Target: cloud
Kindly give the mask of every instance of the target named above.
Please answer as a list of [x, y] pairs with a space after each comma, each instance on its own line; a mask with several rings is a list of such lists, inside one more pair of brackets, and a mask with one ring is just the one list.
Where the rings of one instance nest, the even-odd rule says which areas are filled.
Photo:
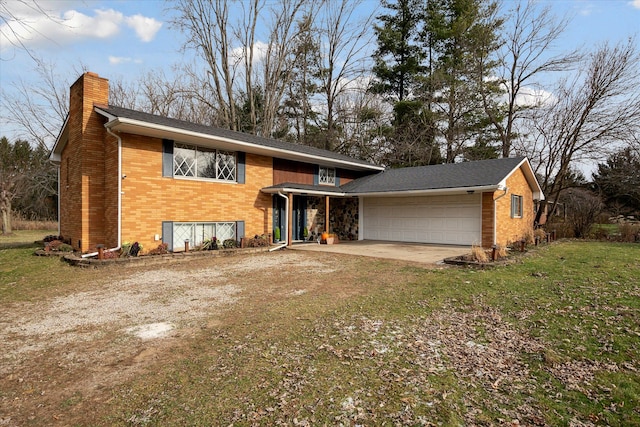
[[557, 101], [557, 97], [550, 92], [546, 91], [542, 89], [538, 89], [530, 87], [523, 87], [518, 94], [515, 101], [517, 105], [523, 107], [527, 106], [540, 107], [549, 105], [553, 105]]
[[628, 4], [637, 9], [640, 9], [640, 0], [631, 0], [633, 1], [629, 1]]
[[139, 38], [144, 42], [149, 42], [153, 40], [163, 24], [153, 18], [145, 17], [139, 14], [138, 14], [125, 18], [126, 23], [129, 27], [133, 28]]
[[142, 63], [142, 60], [129, 57], [109, 56], [108, 59], [110, 64], [113, 65], [117, 65], [127, 63], [133, 63], [138, 64]]
[[[110, 39], [121, 33], [121, 27], [125, 24], [134, 30], [138, 38], [144, 42], [152, 41], [162, 25], [159, 21], [139, 14], [125, 17], [122, 12], [112, 9], [97, 9], [88, 14], [69, 8], [70, 2], [63, 2], [38, 3], [27, 1], [23, 2], [9, 2], [4, 6], [3, 14], [9, 18], [0, 25], [0, 49], [21, 45], [28, 48], [38, 47], [54, 43], [58, 45], [65, 45], [88, 39]], [[53, 11], [52, 7], [58, 8]]]

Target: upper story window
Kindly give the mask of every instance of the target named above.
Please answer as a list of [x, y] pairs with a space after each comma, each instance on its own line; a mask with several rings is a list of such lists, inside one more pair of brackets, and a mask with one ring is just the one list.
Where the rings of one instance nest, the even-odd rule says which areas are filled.
[[512, 195], [511, 198], [511, 217], [514, 218], [522, 218], [523, 214], [523, 196], [519, 195]]
[[175, 143], [173, 151], [173, 172], [174, 176], [188, 177], [220, 180], [236, 182], [236, 153], [201, 147], [184, 144]]
[[335, 168], [331, 168], [325, 167], [320, 166], [319, 168], [318, 183], [322, 185], [334, 185], [335, 187], [336, 181], [336, 172]]

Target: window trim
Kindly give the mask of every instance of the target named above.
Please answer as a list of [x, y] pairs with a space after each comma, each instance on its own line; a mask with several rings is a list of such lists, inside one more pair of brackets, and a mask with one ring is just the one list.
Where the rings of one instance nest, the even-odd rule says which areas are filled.
[[[329, 167], [323, 166], [319, 166], [318, 171], [318, 184], [328, 186], [336, 186], [337, 180], [337, 172], [336, 168]], [[325, 177], [326, 175], [326, 179], [323, 183], [322, 177], [323, 177], [322, 171], [325, 170], [326, 172]], [[329, 174], [330, 171], [332, 171], [332, 175]]]
[[[171, 156], [171, 163], [172, 177], [178, 179], [201, 181], [225, 183], [239, 183], [239, 156], [237, 151], [229, 151], [206, 147], [174, 141]], [[214, 153], [216, 168], [216, 175], [220, 176], [220, 171], [218, 168], [218, 157], [221, 153], [227, 155], [232, 155], [234, 160], [233, 169], [233, 179], [216, 178], [197, 176], [198, 170], [198, 156], [199, 148], [201, 152], [206, 152], [202, 149], [206, 149], [210, 153]], [[188, 176], [177, 174], [175, 159], [176, 157], [176, 148], [181, 149], [193, 150], [195, 155], [193, 164], [194, 176]]]
[[[168, 249], [171, 251], [177, 250], [178, 251], [185, 250], [184, 239], [181, 240], [177, 239], [176, 226], [181, 225], [179, 226], [187, 225], [193, 227], [194, 231], [192, 233], [196, 233], [195, 240], [191, 240], [195, 237], [193, 234], [189, 237], [191, 247], [194, 247], [199, 244], [202, 243], [200, 237], [203, 237], [197, 235], [198, 232], [197, 227], [214, 226], [214, 234], [218, 234], [218, 227], [233, 224], [233, 237], [226, 237], [240, 240], [240, 234], [244, 234], [244, 221], [237, 220], [239, 221], [163, 221], [163, 243], [168, 243]], [[220, 245], [226, 239], [221, 237], [215, 236], [220, 241]]]
[[512, 194], [511, 197], [511, 218], [519, 219], [523, 218], [523, 196], [521, 195]]

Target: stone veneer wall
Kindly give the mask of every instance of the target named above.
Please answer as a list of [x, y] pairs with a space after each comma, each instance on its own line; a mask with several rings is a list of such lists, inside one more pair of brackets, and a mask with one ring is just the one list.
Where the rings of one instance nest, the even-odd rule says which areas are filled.
[[317, 235], [322, 233], [325, 229], [325, 201], [324, 197], [308, 197], [307, 200], [306, 225], [309, 232], [311, 234]]
[[[331, 229], [329, 232], [337, 234], [341, 240], [357, 240], [358, 234], [358, 200], [355, 198], [330, 198], [330, 220]], [[308, 197], [307, 202], [307, 215], [306, 226], [310, 233], [321, 234], [325, 229], [325, 201], [324, 197]]]
[[358, 236], [358, 221], [359, 217], [358, 208], [358, 199], [354, 198], [342, 198], [338, 199], [331, 199], [330, 204], [330, 216], [331, 232], [336, 233], [341, 240], [357, 240]]

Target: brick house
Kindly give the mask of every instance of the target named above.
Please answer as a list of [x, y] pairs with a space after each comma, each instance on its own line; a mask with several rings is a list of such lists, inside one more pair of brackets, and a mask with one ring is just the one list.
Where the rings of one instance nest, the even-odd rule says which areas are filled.
[[113, 249], [125, 242], [139, 241], [147, 250], [165, 241], [173, 251], [182, 250], [187, 239], [194, 245], [214, 236], [221, 240], [279, 232], [285, 244], [312, 238], [326, 230], [336, 233], [343, 239], [362, 239], [484, 246], [502, 245], [533, 235], [534, 202], [543, 196], [527, 158], [511, 158], [433, 166], [387, 170], [383, 167], [328, 151], [162, 117], [109, 105], [108, 80], [88, 71], [71, 86], [69, 114], [51, 153], [51, 160], [59, 166], [59, 233], [70, 240], [75, 249], [86, 252], [101, 244]]

